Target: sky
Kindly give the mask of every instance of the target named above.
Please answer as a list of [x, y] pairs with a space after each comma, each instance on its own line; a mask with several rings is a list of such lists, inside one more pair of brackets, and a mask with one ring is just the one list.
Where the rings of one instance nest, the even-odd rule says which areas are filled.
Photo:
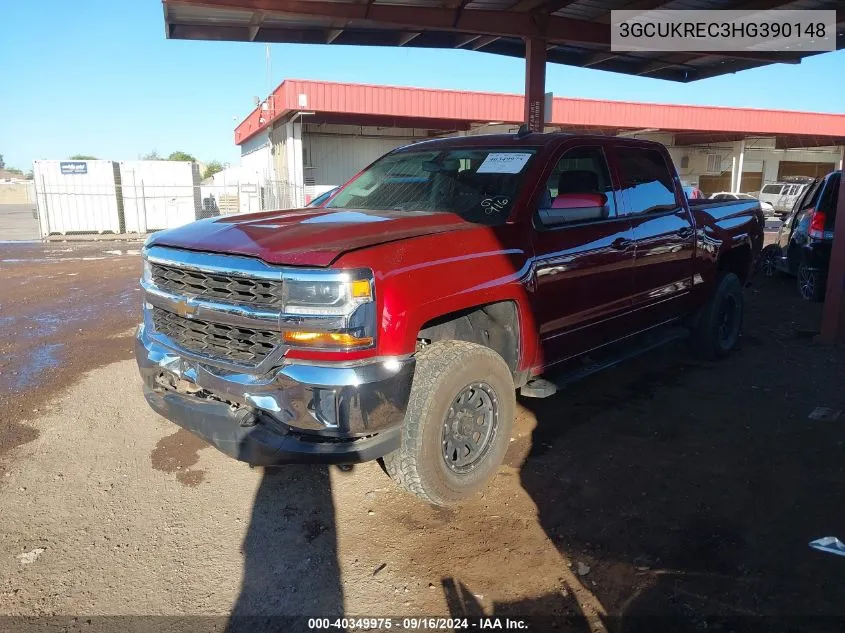
[[[264, 96], [285, 78], [326, 80], [437, 88], [521, 93], [525, 85], [523, 60], [467, 51], [275, 44], [271, 47], [272, 71], [268, 82], [264, 44], [166, 40], [161, 3], [157, 0], [0, 0], [0, 151], [8, 166], [29, 170], [34, 159], [62, 159], [74, 154], [88, 154], [113, 160], [135, 159], [154, 150], [163, 156], [180, 149], [202, 160], [238, 163], [239, 152], [233, 141], [233, 128], [252, 110], [255, 96]], [[667, 103], [733, 106], [845, 113], [845, 92], [836, 82], [845, 68], [845, 50], [805, 59], [801, 65], [775, 65], [689, 84], [548, 64], [546, 89], [561, 96]]]

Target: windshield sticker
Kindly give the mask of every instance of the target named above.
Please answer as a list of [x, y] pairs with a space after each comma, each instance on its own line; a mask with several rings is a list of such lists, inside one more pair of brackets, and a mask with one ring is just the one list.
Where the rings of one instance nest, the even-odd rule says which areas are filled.
[[478, 169], [476, 173], [495, 173], [516, 174], [520, 172], [531, 157], [531, 153], [516, 153], [514, 152], [500, 153], [489, 153]]
[[500, 213], [507, 210], [509, 202], [509, 198], [502, 196], [498, 196], [494, 198], [487, 198], [481, 201], [481, 205], [486, 215], [491, 215]]

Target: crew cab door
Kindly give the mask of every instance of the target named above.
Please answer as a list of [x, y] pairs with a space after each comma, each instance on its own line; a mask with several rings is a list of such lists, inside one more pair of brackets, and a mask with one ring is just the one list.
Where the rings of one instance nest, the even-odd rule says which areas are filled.
[[613, 156], [621, 191], [621, 214], [631, 221], [635, 247], [633, 274], [632, 317], [629, 322], [633, 330], [638, 331], [683, 315], [687, 308], [687, 302], [693, 282], [693, 265], [696, 239], [694, 223], [682, 190], [676, 184], [675, 172], [664, 153], [652, 145], [616, 142], [613, 146]]
[[[536, 284], [534, 303], [535, 318], [538, 329], [541, 355], [536, 364], [546, 367], [616, 339], [625, 327], [619, 324], [630, 309], [634, 255], [631, 222], [617, 215], [617, 191], [609, 170], [603, 142], [569, 146], [559, 152], [550, 163], [553, 167], [545, 174], [541, 199], [533, 220], [534, 269]], [[607, 200], [598, 213], [585, 209], [561, 208], [555, 203], [578, 194], [603, 195]]]

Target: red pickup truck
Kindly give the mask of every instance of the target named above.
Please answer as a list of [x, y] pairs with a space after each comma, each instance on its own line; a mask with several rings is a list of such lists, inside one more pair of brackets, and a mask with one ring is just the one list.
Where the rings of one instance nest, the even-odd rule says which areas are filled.
[[743, 319], [743, 289], [763, 244], [763, 217], [757, 201], [688, 201], [663, 145], [618, 137], [522, 133], [432, 140], [394, 150], [371, 165], [332, 195], [323, 207], [214, 218], [152, 235], [144, 249], [144, 310], [135, 348], [147, 399], [154, 410], [236, 458], [257, 465], [305, 462], [345, 464], [381, 458], [387, 471], [402, 487], [434, 504], [453, 504], [480, 489], [497, 471], [508, 445], [515, 409], [515, 395], [546, 397], [568, 381], [677, 336], [688, 336], [697, 350], [712, 360], [726, 355], [737, 343]]

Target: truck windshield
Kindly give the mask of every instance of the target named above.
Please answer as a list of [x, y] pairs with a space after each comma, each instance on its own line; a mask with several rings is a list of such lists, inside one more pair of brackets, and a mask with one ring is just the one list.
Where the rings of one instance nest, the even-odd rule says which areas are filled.
[[417, 211], [445, 211], [454, 213], [469, 221], [487, 225], [498, 225], [506, 221], [535, 151], [531, 149], [470, 148], [439, 151], [408, 151], [389, 154], [372, 165], [342, 189], [326, 207], [336, 209], [345, 209]]

